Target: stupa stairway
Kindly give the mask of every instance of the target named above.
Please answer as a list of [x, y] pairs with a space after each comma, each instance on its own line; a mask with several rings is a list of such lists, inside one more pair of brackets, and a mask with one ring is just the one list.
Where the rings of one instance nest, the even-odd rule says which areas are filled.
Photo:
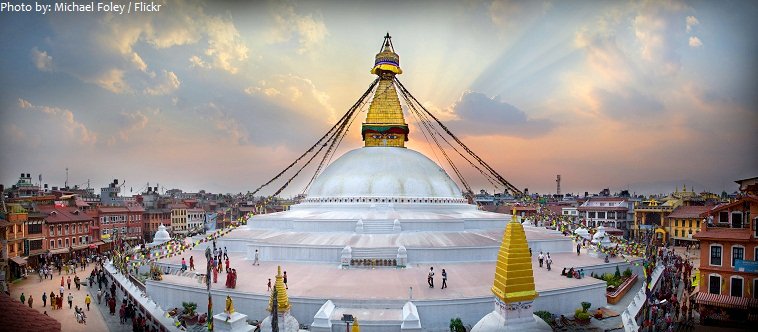
[[396, 232], [394, 222], [391, 220], [362, 220], [363, 229], [362, 233], [371, 234], [383, 234], [394, 233]]
[[351, 264], [349, 265], [356, 267], [367, 267], [390, 266], [396, 266], [398, 254], [398, 247], [380, 247], [378, 248], [352, 248]]

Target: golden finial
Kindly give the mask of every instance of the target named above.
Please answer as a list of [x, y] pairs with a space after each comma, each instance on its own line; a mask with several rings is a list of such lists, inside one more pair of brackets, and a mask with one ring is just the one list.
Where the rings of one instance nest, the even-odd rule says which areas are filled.
[[[275, 289], [277, 293], [277, 305], [279, 313], [283, 313], [290, 310], [291, 306], [288, 300], [287, 291], [286, 287], [283, 281], [283, 277], [282, 273], [281, 266], [278, 267], [275, 284]], [[273, 288], [272, 290], [267, 310], [272, 313], [273, 296], [274, 294]]]
[[354, 320], [353, 325], [351, 329], [351, 332], [360, 332], [360, 328], [357, 317], [355, 317]]
[[523, 226], [517, 222], [508, 223], [504, 232], [503, 240], [498, 255], [494, 281], [492, 289], [493, 294], [501, 300], [506, 303], [525, 301], [530, 301], [537, 297], [535, 289], [534, 278], [529, 250]]
[[399, 64], [399, 56], [395, 53], [391, 40], [389, 33], [385, 36], [380, 52], [375, 56], [375, 64], [370, 73], [380, 76], [365, 122], [362, 125], [361, 133], [366, 147], [380, 147], [384, 146], [403, 147], [409, 132], [395, 87], [394, 76], [402, 73]]

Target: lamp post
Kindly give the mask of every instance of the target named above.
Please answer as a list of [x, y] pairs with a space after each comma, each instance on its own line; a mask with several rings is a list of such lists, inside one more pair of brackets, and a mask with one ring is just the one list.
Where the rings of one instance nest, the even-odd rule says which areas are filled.
[[350, 323], [354, 322], [354, 318], [352, 314], [343, 314], [342, 321], [346, 322], [346, 332], [350, 332]]

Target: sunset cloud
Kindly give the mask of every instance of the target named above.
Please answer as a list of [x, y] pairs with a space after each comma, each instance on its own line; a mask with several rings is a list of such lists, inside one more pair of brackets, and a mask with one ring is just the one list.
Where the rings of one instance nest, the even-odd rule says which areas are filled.
[[499, 135], [504, 136], [531, 137], [542, 136], [554, 128], [555, 124], [547, 119], [537, 119], [529, 118], [525, 112], [512, 105], [502, 101], [499, 97], [490, 98], [479, 92], [465, 92], [452, 108], [458, 119], [447, 121], [451, 127], [467, 135]]

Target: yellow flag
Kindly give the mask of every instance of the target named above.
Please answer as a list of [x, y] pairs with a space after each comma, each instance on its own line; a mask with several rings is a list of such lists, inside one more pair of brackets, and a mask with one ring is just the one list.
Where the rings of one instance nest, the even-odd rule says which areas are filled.
[[700, 273], [698, 272], [696, 272], [694, 277], [692, 283], [691, 282], [692, 287], [697, 287], [699, 284], [699, 279]]

